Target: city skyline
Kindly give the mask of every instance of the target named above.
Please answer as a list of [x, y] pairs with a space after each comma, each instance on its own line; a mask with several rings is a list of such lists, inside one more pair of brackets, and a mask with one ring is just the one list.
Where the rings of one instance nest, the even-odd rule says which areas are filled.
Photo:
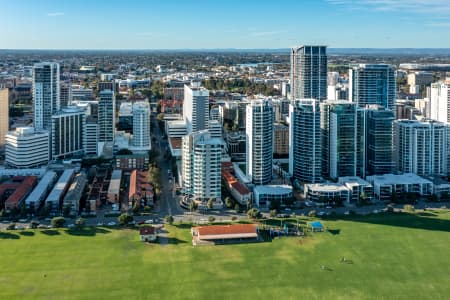
[[6, 30], [0, 38], [0, 48], [5, 49], [157, 49], [284, 48], [302, 44], [320, 44], [338, 48], [450, 48], [450, 41], [443, 39], [450, 26], [450, 0], [416, 0], [412, 1], [400, 0], [334, 0], [304, 1], [298, 2], [289, 0], [278, 2], [276, 7], [269, 1], [248, 2], [228, 1], [224, 4], [211, 1], [186, 1], [180, 2], [154, 1], [147, 3], [136, 1], [125, 6], [117, 1], [89, 1], [66, 2], [48, 0], [36, 2], [4, 2], [0, 14], [0, 26]]

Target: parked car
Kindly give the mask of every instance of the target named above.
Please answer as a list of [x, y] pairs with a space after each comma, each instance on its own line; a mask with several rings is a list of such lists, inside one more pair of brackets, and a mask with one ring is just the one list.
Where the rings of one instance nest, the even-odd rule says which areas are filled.
[[75, 226], [75, 224], [68, 224], [67, 227], [70, 228], [74, 228]]
[[147, 220], [146, 219], [144, 223], [147, 224], [153, 224], [153, 220], [151, 219]]
[[98, 221], [97, 226], [104, 226], [104, 223], [100, 222], [99, 223]]
[[112, 221], [107, 224], [109, 226], [115, 226], [116, 224], [117, 223]]

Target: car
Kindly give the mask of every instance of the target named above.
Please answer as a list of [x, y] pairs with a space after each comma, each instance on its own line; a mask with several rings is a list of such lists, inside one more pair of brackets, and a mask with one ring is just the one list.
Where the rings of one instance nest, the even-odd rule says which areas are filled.
[[22, 223], [26, 223], [27, 221], [27, 219], [19, 219], [18, 221]]
[[70, 228], [74, 228], [75, 226], [75, 224], [68, 224], [67, 227]]
[[325, 214], [326, 213], [322, 211], [317, 214], [319, 216], [324, 216]]
[[8, 224], [10, 222], [6, 220], [5, 220], [1, 222], [4, 224]]
[[53, 226], [51, 225], [47, 225], [46, 228], [49, 229], [53, 228]]
[[37, 226], [39, 227], [37, 228], [41, 229], [45, 229], [48, 227], [45, 225], [41, 225], [43, 224]]
[[291, 211], [291, 209], [289, 208], [285, 208], [285, 211]]
[[346, 211], [345, 210], [344, 215], [349, 215], [351, 213], [348, 211]]
[[130, 225], [135, 225], [136, 223], [134, 220], [130, 222], [127, 223]]
[[329, 206], [326, 206], [326, 209], [331, 209], [333, 207]]
[[136, 223], [139, 225], [142, 225], [146, 223], [144, 221], [140, 221]]
[[146, 219], [144, 223], [147, 224], [153, 224], [153, 220], [151, 219], [147, 220]]
[[310, 207], [314, 206], [314, 203], [310, 201], [305, 201], [305, 205], [308, 207]]
[[109, 226], [115, 226], [116, 224], [117, 223], [112, 221], [107, 224]]

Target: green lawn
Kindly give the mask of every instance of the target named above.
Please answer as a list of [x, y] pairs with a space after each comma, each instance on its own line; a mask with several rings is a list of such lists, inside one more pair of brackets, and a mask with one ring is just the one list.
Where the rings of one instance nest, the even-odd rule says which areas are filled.
[[[0, 232], [0, 299], [276, 299], [450, 299], [450, 212], [422, 214], [356, 217], [352, 220], [329, 220], [323, 221], [330, 231], [313, 235], [306, 238], [283, 238], [264, 243], [216, 246], [193, 247], [190, 241], [190, 232], [186, 226], [168, 226], [170, 244], [165, 246], [144, 244], [139, 242], [137, 232], [130, 230], [88, 229], [81, 235], [63, 230], [36, 230]], [[343, 256], [354, 263], [340, 263]], [[322, 270], [321, 265], [328, 266], [332, 270]]]

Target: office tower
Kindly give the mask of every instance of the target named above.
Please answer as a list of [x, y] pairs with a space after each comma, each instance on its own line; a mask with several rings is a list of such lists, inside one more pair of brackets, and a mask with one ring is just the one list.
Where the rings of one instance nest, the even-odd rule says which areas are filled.
[[145, 150], [145, 149], [149, 150], [151, 146], [150, 135], [150, 107], [148, 102], [140, 101], [134, 103], [132, 107], [133, 129], [133, 136], [132, 143], [133, 147], [138, 148]]
[[286, 158], [289, 154], [289, 127], [283, 124], [279, 123], [275, 123], [274, 126], [274, 133], [273, 154], [274, 154], [276, 158]]
[[434, 73], [430, 72], [418, 71], [420, 72], [415, 72], [408, 74], [407, 78], [407, 82], [410, 87], [410, 93], [413, 94], [420, 94], [424, 92], [425, 91], [425, 87], [430, 85], [432, 83], [433, 79], [433, 74]]
[[450, 123], [450, 108], [449, 110], [450, 102], [450, 82], [439, 82], [431, 84], [430, 107], [430, 118], [438, 121], [443, 122]]
[[378, 105], [374, 105], [369, 107], [365, 110], [366, 114], [366, 146], [366, 164], [365, 162], [366, 170], [366, 176], [387, 174], [393, 172], [394, 168], [393, 130], [393, 122], [395, 118], [394, 112]]
[[13, 131], [8, 132], [5, 137], [5, 161], [7, 165], [17, 168], [31, 168], [46, 164], [49, 162], [49, 132], [44, 130], [38, 131], [31, 127], [20, 127]]
[[329, 100], [321, 103], [321, 121], [322, 143], [322, 168], [323, 176], [335, 179], [345, 176], [363, 176], [365, 171], [364, 160], [364, 133], [363, 110], [359, 109], [356, 104], [348, 101], [333, 101]]
[[58, 63], [45, 62], [43, 63], [38, 63], [33, 66], [33, 91], [34, 113], [34, 127], [38, 130], [44, 129], [51, 131], [51, 116], [55, 113], [60, 110], [60, 84], [59, 80], [60, 72]]
[[100, 93], [102, 91], [106, 90], [110, 90], [114, 92], [115, 90], [115, 85], [114, 81], [100, 81], [102, 82], [98, 82], [98, 92]]
[[60, 106], [61, 108], [64, 107], [71, 105], [72, 99], [72, 87], [69, 83], [63, 82], [61, 82], [60, 87]]
[[89, 115], [86, 119], [86, 143], [85, 154], [90, 155], [98, 155], [98, 151], [99, 131], [99, 126], [97, 122], [97, 119]]
[[217, 138], [221, 139], [222, 137], [222, 128], [223, 128], [220, 122], [216, 120], [210, 120], [208, 123], [208, 127], [209, 127], [208, 131], [210, 132], [212, 138]]
[[447, 166], [448, 152], [448, 140], [449, 128], [447, 124], [432, 120], [416, 121], [418, 120], [396, 120], [394, 123], [394, 138], [396, 150], [395, 155], [395, 159], [397, 170], [404, 173], [414, 173], [420, 176], [429, 175], [434, 175], [447, 176], [448, 172]]
[[212, 138], [208, 130], [203, 130], [192, 133], [182, 138], [182, 180], [185, 193], [197, 200], [206, 201], [211, 198], [216, 199], [221, 199], [221, 143], [220, 139]]
[[190, 86], [186, 85], [184, 87], [183, 117], [187, 127], [189, 133], [206, 129], [208, 129], [209, 113], [209, 91], [203, 87], [200, 86], [200, 82], [192, 82]]
[[100, 97], [98, 111], [99, 135], [99, 142], [114, 142], [115, 124], [115, 96], [113, 91], [109, 90], [104, 90], [99, 93]]
[[390, 65], [382, 64], [359, 64], [361, 65], [353, 66], [349, 71], [349, 100], [356, 103], [359, 107], [364, 107], [369, 104], [378, 104], [393, 111], [396, 97], [396, 86], [395, 67]]
[[322, 153], [320, 120], [321, 120], [319, 100], [313, 99], [303, 99], [292, 101], [289, 114], [290, 118], [289, 135], [289, 173], [298, 181], [306, 183], [316, 183], [322, 180], [321, 172], [322, 162]]
[[266, 99], [253, 100], [246, 108], [246, 115], [247, 119], [246, 124], [246, 138], [247, 142], [246, 159], [246, 173], [255, 185], [261, 185], [268, 184], [272, 180], [273, 142], [273, 131], [274, 111], [270, 100]]
[[292, 99], [301, 99], [312, 98], [322, 100], [327, 99], [327, 63], [326, 46], [300, 46], [291, 49], [291, 72], [290, 77], [291, 95]]
[[3, 147], [5, 143], [5, 136], [8, 131], [9, 127], [9, 92], [8, 88], [0, 88], [0, 148], [4, 148]]
[[86, 116], [85, 111], [74, 106], [70, 106], [64, 108], [53, 115], [51, 119], [52, 123], [51, 137], [51, 158], [54, 160], [72, 155], [80, 155], [84, 154], [86, 144], [85, 136], [86, 132]]

